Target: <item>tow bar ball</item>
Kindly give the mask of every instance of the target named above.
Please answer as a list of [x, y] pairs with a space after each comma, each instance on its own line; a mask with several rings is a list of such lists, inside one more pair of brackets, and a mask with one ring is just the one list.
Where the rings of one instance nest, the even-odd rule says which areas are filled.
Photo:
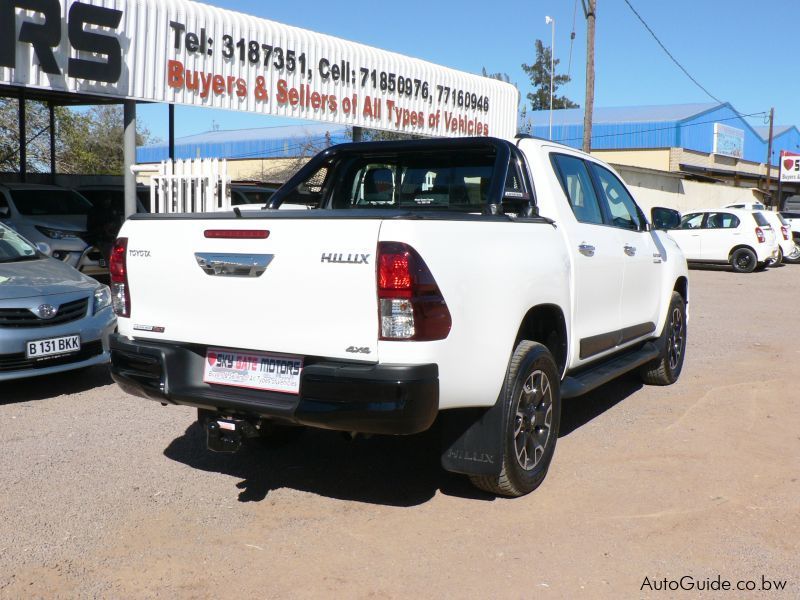
[[243, 439], [253, 437], [258, 437], [259, 433], [256, 427], [252, 424], [245, 420], [240, 419], [218, 418], [209, 418], [206, 422], [207, 444], [208, 449], [212, 451], [230, 453], [238, 451], [242, 445]]

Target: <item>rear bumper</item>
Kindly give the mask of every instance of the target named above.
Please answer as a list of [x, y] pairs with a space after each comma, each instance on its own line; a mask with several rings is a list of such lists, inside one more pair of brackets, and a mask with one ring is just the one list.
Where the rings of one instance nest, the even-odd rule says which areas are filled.
[[382, 434], [413, 434], [429, 429], [437, 414], [439, 397], [438, 368], [436, 364], [412, 365], [368, 365], [331, 361], [307, 359], [301, 377], [299, 395], [222, 386], [203, 382], [203, 363], [205, 359], [205, 347], [170, 343], [132, 340], [115, 333], [110, 340], [112, 377], [127, 393], [165, 403], [193, 406], [242, 416], [263, 417], [320, 428]]
[[779, 247], [778, 243], [773, 246], [768, 246], [764, 244], [758, 244], [756, 248], [757, 260], [764, 263], [773, 264], [777, 261]]

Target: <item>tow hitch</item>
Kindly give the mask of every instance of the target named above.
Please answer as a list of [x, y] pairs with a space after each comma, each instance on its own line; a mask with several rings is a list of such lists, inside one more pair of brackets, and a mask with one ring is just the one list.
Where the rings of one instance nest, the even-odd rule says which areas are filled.
[[209, 450], [217, 452], [227, 452], [231, 453], [239, 450], [244, 438], [258, 437], [259, 433], [255, 425], [244, 419], [216, 417], [209, 417], [206, 421], [207, 445]]

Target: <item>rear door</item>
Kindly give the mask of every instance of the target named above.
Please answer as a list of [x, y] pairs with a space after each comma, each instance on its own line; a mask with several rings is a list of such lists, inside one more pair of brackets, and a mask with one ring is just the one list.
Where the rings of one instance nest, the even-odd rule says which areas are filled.
[[590, 163], [595, 176], [601, 204], [605, 209], [607, 221], [618, 233], [620, 240], [617, 252], [624, 265], [624, 270], [620, 306], [620, 344], [625, 344], [654, 332], [660, 308], [663, 264], [660, 250], [655, 243], [653, 234], [648, 229], [645, 217], [620, 179], [608, 169], [596, 163]]
[[702, 231], [703, 241], [703, 256], [705, 260], [721, 262], [727, 262], [734, 247], [745, 242], [739, 229], [740, 219], [729, 211], [708, 212]]
[[188, 219], [129, 220], [120, 235], [129, 238], [127, 258], [132, 309], [126, 335], [219, 347], [377, 362], [378, 313], [376, 287], [375, 255], [381, 222], [378, 218], [353, 220], [308, 217], [308, 212], [281, 211], [281, 217], [294, 215], [298, 218]]
[[573, 347], [578, 347], [578, 361], [586, 361], [614, 348], [618, 343], [619, 313], [623, 280], [622, 242], [617, 229], [606, 225], [588, 168], [584, 160], [573, 155], [553, 153], [551, 158], [562, 187], [576, 218], [576, 223], [571, 223], [565, 230], [571, 254], [574, 258], [574, 285], [573, 328], [577, 338]]

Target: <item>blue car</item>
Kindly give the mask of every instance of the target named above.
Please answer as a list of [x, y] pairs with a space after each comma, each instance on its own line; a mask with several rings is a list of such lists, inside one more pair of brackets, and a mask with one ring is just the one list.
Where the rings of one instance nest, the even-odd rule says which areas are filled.
[[43, 244], [37, 247], [8, 227], [0, 223], [0, 381], [51, 374], [107, 363], [109, 359], [108, 337], [116, 328], [116, 319], [111, 308], [110, 289], [66, 264], [47, 255], [48, 248]]

